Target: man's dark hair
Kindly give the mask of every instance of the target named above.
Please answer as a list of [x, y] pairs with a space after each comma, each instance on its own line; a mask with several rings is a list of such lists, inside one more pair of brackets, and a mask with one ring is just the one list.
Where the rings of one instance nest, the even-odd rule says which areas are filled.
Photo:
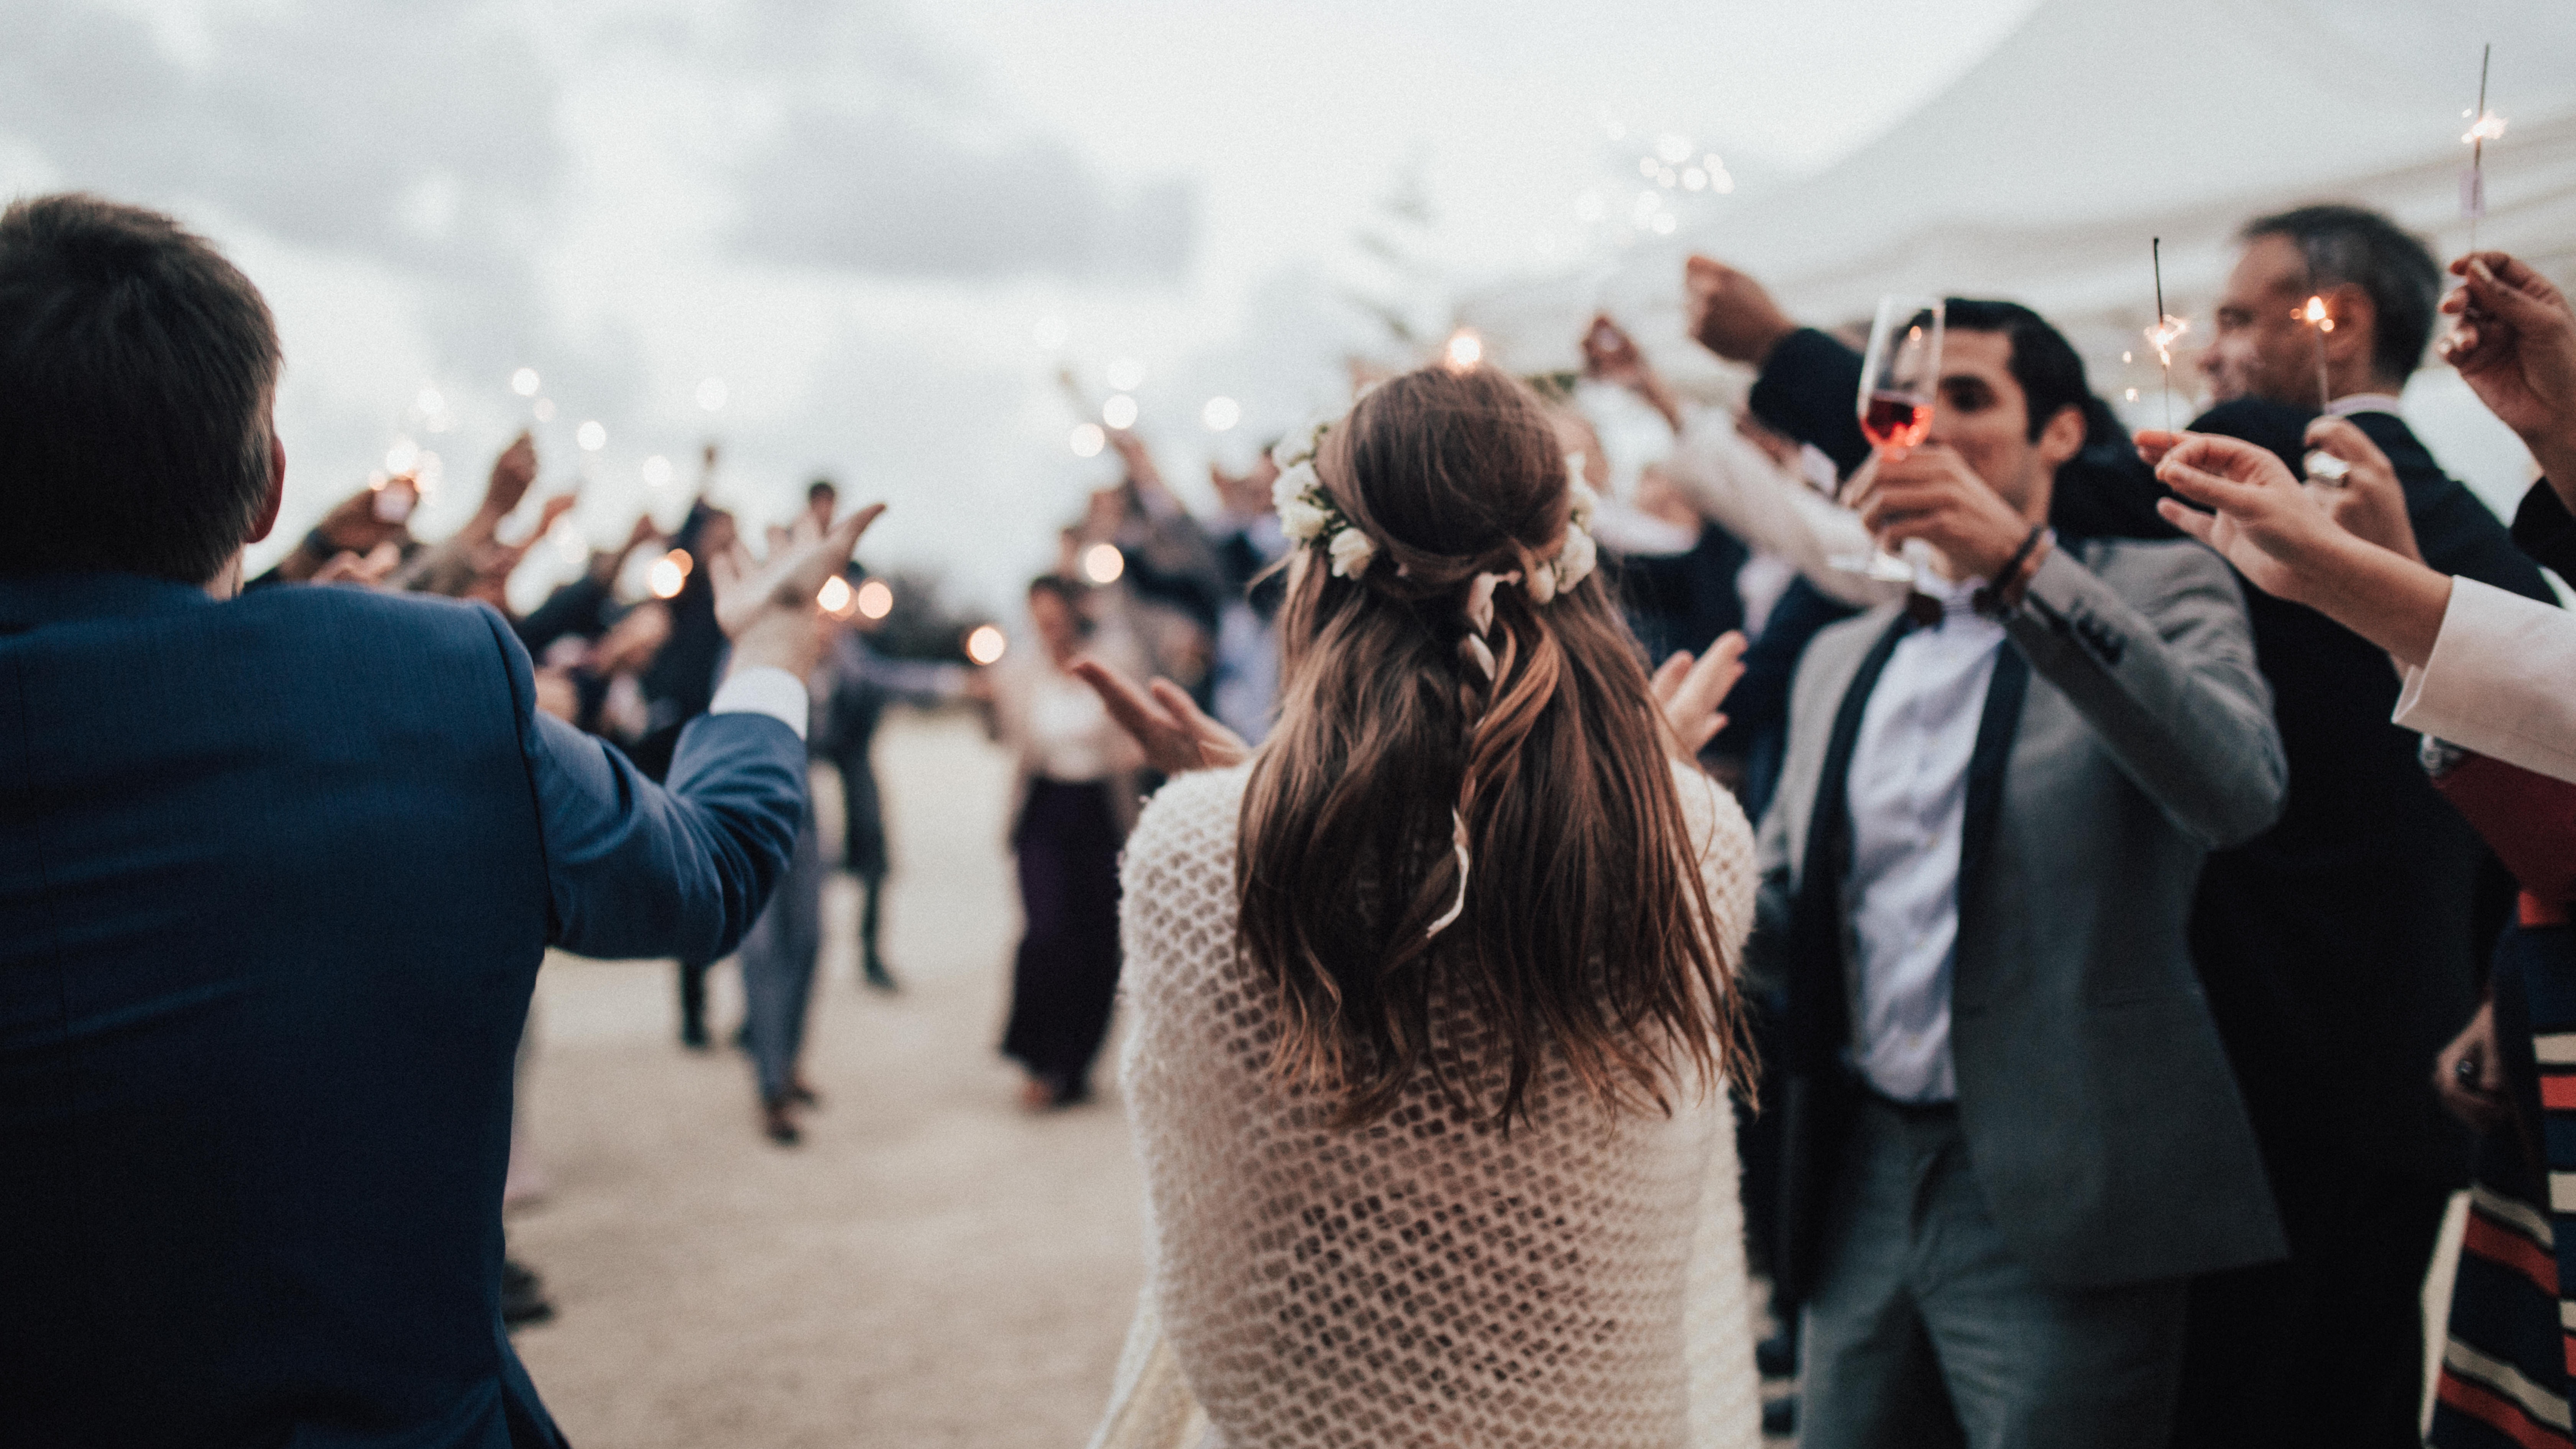
[[2376, 376], [2403, 381], [2419, 367], [2434, 326], [2441, 285], [2441, 267], [2424, 243], [2378, 212], [2350, 205], [2310, 205], [2252, 220], [2241, 233], [2247, 243], [2272, 234], [2285, 237], [2301, 248], [2315, 288], [2356, 285], [2371, 299], [2376, 317], [2372, 362]]
[[818, 478], [809, 484], [806, 497], [809, 505], [819, 499], [828, 497], [837, 500], [838, 492], [836, 485], [828, 478]]
[[2004, 334], [2009, 342], [2008, 369], [2026, 396], [2028, 438], [2035, 442], [2052, 419], [2066, 406], [2077, 407], [2085, 420], [2085, 448], [2125, 443], [2128, 435], [2108, 406], [2091, 392], [2082, 360], [2062, 334], [2037, 313], [2019, 303], [1950, 297], [1945, 304], [1946, 330]]
[[256, 288], [206, 242], [161, 214], [77, 193], [17, 200], [0, 213], [0, 519], [6, 519], [11, 543], [0, 551], [0, 573], [116, 570], [200, 585], [214, 577], [262, 515], [272, 481], [270, 407], [281, 358], [273, 319]]

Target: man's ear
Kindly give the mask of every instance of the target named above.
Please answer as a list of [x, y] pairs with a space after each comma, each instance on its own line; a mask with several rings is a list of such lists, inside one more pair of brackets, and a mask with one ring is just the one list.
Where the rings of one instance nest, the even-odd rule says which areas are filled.
[[[2375, 347], [2377, 317], [2375, 304], [2366, 290], [2357, 285], [2347, 283], [2333, 289], [2327, 298], [2335, 326], [2322, 340], [2331, 357], [2338, 362], [2358, 353], [2368, 362]], [[2374, 364], [2368, 371], [2375, 377], [2378, 370]]]
[[248, 545], [262, 541], [273, 531], [282, 507], [286, 460], [282, 442], [272, 425], [270, 455], [270, 476], [266, 498], [243, 542]]
[[2085, 409], [2070, 402], [2058, 409], [2043, 429], [2035, 445], [2045, 466], [2052, 472], [2079, 453], [2084, 445], [2087, 431]]

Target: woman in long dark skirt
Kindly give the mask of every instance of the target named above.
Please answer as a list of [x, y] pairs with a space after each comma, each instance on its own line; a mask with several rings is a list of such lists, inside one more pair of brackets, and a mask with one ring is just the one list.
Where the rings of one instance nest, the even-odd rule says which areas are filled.
[[1003, 737], [1018, 753], [1021, 787], [1012, 834], [1026, 929], [1014, 961], [1012, 1004], [1001, 1047], [1028, 1072], [1022, 1103], [1035, 1111], [1067, 1106], [1089, 1098], [1089, 1076], [1109, 1023], [1119, 972], [1118, 852], [1135, 813], [1137, 755], [1134, 746], [1116, 726], [1091, 690], [1066, 670], [1089, 635], [1079, 585], [1047, 575], [1030, 586], [1029, 610], [1040, 647], [998, 673], [996, 694]]

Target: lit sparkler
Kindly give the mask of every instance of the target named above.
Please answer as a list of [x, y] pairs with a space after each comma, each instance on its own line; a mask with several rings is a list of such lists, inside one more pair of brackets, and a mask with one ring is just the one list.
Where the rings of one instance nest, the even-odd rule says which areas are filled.
[[2477, 225], [2485, 210], [2483, 187], [2483, 145], [2487, 140], [2500, 138], [2506, 131], [2506, 121], [2487, 108], [2488, 75], [2492, 49], [2490, 44], [2482, 48], [2481, 77], [2476, 111], [2462, 113], [2473, 122], [2460, 139], [2472, 147], [2472, 164], [2463, 179], [2462, 210], [2469, 223], [2469, 251], [2473, 256], [2477, 249]]
[[2152, 238], [2151, 243], [2151, 261], [2154, 273], [2158, 322], [2144, 331], [2144, 337], [2155, 350], [2159, 358], [2162, 376], [2163, 410], [2166, 431], [2172, 431], [2173, 421], [2170, 376], [2172, 345], [2189, 330], [2188, 320], [2166, 312], [2161, 283], [2160, 238]]

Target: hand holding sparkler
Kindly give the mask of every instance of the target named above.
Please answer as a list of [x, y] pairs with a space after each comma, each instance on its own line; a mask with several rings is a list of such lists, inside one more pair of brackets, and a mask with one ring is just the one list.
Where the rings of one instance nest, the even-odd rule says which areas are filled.
[[[2333, 521], [2357, 537], [2418, 563], [2422, 561], [2407, 508], [2407, 498], [2388, 458], [2358, 426], [2343, 417], [2319, 417], [2306, 428], [2308, 488]], [[2329, 473], [2318, 466], [2322, 458], [2338, 465]]]
[[2442, 346], [2442, 354], [2492, 412], [2521, 436], [2563, 496], [2576, 492], [2576, 313], [2564, 295], [2534, 268], [2507, 253], [2492, 251], [2460, 258], [2449, 267], [2465, 284], [2442, 301], [2442, 310], [2460, 318]]

